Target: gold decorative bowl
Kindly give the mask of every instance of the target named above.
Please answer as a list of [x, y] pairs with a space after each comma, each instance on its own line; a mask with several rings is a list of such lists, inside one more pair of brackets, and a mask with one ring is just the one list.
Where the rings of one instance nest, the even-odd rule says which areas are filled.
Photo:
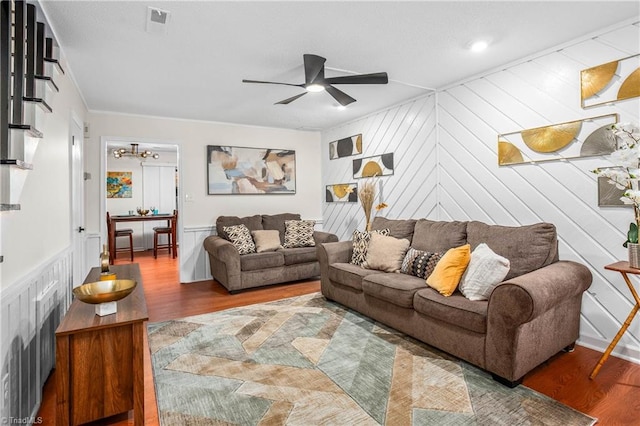
[[138, 211], [138, 212], [141, 216], [145, 216], [149, 213], [149, 209], [140, 209], [136, 211]]
[[96, 304], [112, 302], [122, 299], [131, 293], [135, 288], [138, 283], [134, 280], [128, 280], [124, 279], [120, 280], [114, 280], [101, 281], [84, 284], [73, 289], [73, 295], [83, 302], [91, 304]]

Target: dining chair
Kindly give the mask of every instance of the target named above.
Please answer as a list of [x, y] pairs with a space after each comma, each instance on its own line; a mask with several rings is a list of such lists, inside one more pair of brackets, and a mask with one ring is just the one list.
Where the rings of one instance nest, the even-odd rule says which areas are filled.
[[[129, 251], [132, 263], [134, 259], [133, 248], [133, 241], [132, 237], [133, 233], [133, 229], [114, 229], [114, 246], [116, 246], [113, 256], [115, 261], [118, 252], [124, 252]], [[118, 237], [129, 237], [129, 248], [117, 248], [115, 239], [116, 241]], [[107, 229], [108, 235], [111, 235], [111, 220], [109, 212], [107, 212]]]
[[[175, 229], [178, 218], [178, 211], [174, 209], [173, 214], [173, 219], [167, 221], [167, 227], [153, 227], [154, 235], [154, 258], [157, 258], [157, 254], [158, 250], [165, 249], [169, 249], [168, 253], [173, 255], [171, 256], [176, 259], [177, 253], [173, 249], [173, 237], [175, 234]], [[167, 235], [167, 244], [158, 244], [159, 236], [163, 234]]]

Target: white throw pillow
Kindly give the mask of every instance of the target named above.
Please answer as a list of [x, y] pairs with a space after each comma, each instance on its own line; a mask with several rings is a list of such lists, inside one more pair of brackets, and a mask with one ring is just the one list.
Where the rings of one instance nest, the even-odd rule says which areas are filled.
[[256, 250], [258, 253], [270, 251], [274, 251], [282, 248], [280, 241], [279, 230], [256, 230], [251, 232], [251, 236], [252, 235], [256, 246]]
[[510, 269], [510, 261], [492, 251], [486, 243], [481, 243], [473, 250], [469, 264], [460, 282], [459, 289], [465, 297], [473, 301], [488, 300], [491, 293], [496, 286], [503, 281]]
[[410, 244], [407, 239], [399, 239], [389, 236], [385, 236], [375, 233], [371, 233], [371, 237], [367, 251], [366, 260], [361, 266], [367, 269], [373, 269], [388, 272], [398, 272], [401, 268], [403, 260]]

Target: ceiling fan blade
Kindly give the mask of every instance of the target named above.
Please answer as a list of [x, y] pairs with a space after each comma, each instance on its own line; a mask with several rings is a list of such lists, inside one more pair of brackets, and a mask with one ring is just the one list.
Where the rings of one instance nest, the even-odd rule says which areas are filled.
[[386, 72], [380, 72], [379, 73], [363, 74], [328, 78], [324, 80], [330, 84], [388, 84], [388, 76]]
[[324, 88], [331, 96], [343, 106], [346, 106], [356, 101], [355, 99], [338, 89], [332, 86], [328, 85]]
[[279, 82], [261, 81], [255, 80], [251, 80], [243, 79], [242, 82], [245, 83], [253, 83], [268, 84], [285, 85], [299, 87], [305, 87], [305, 85], [301, 84], [295, 84]]
[[303, 96], [307, 93], [306, 91], [294, 96], [281, 101], [275, 103], [275, 105], [280, 104], [286, 105], [295, 100]]
[[326, 60], [325, 58], [316, 55], [310, 54], [304, 54], [303, 56], [304, 60], [305, 78], [306, 85], [311, 84], [318, 79], [324, 79], [324, 64]]

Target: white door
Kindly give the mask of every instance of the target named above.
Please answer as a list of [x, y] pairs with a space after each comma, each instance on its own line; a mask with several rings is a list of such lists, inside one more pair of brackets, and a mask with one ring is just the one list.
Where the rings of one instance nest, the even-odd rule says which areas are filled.
[[[143, 201], [145, 208], [155, 207], [159, 214], [166, 213], [171, 214], [176, 207], [176, 166], [171, 164], [162, 164], [160, 165], [143, 163]], [[153, 227], [160, 226], [167, 226], [167, 221], [149, 221], [144, 223], [144, 240], [146, 249], [153, 249]], [[166, 236], [161, 236], [161, 238], [166, 238]]]
[[[78, 123], [76, 119], [71, 119], [70, 133], [71, 179], [71, 231], [72, 229], [71, 241], [73, 249], [73, 287], [80, 285], [84, 280], [88, 272], [85, 267], [84, 250], [85, 244], [84, 221], [84, 184], [83, 161], [83, 131], [81, 123]], [[96, 257], [100, 254], [96, 252]]]

